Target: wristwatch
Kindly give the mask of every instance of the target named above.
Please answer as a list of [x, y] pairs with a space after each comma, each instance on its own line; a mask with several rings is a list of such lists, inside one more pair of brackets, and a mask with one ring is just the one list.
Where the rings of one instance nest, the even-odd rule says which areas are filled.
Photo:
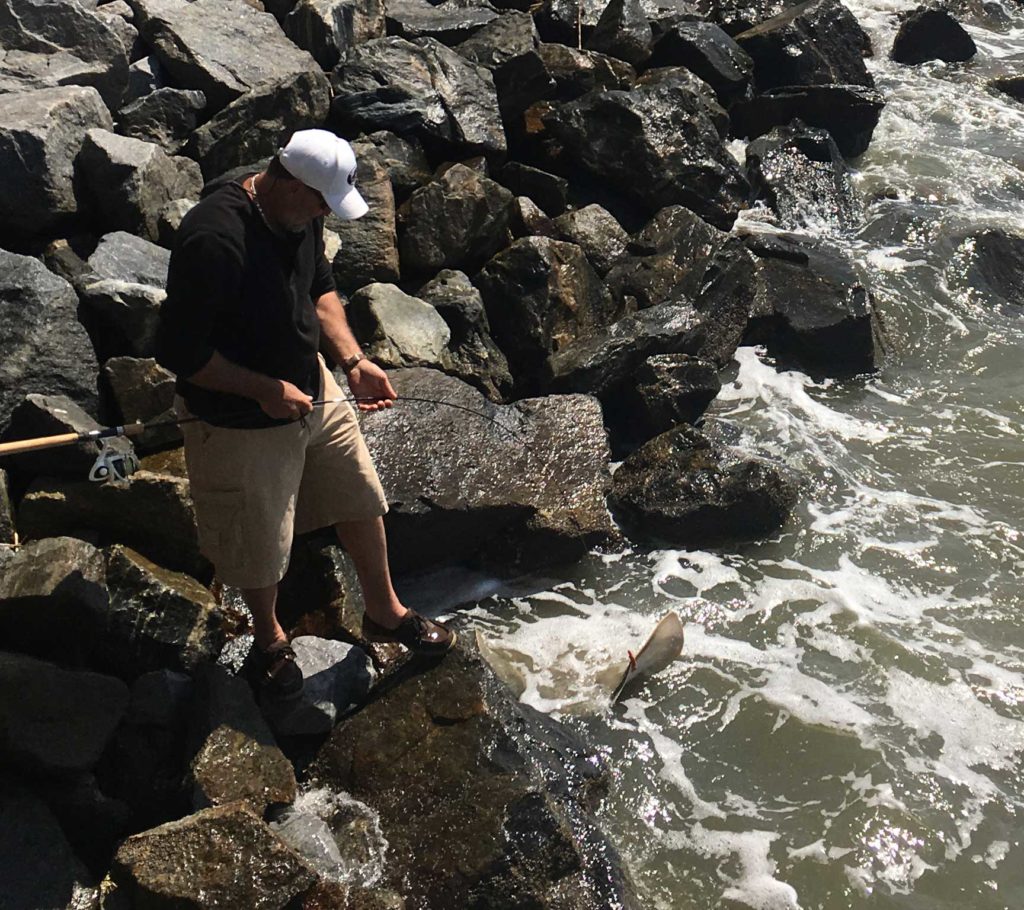
[[343, 360], [341, 366], [345, 373], [349, 373], [358, 363], [365, 359], [366, 359], [365, 354], [359, 351]]

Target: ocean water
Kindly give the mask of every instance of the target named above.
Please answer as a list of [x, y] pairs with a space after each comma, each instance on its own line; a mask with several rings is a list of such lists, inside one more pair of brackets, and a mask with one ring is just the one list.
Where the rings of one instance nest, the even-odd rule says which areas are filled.
[[[892, 347], [878, 375], [824, 383], [775, 366], [762, 350], [746, 347], [711, 413], [736, 423], [748, 447], [782, 458], [808, 477], [801, 505], [780, 534], [762, 543], [727, 550], [600, 553], [552, 578], [525, 580], [520, 589], [487, 590], [472, 615], [503, 675], [525, 701], [578, 727], [601, 749], [615, 775], [600, 815], [635, 879], [642, 906], [654, 908], [921, 908], [1024, 908], [1024, 604], [1024, 513], [1024, 310], [970, 285], [971, 235], [991, 227], [1024, 234], [1024, 106], [984, 87], [989, 78], [1024, 71], [1024, 8], [1010, 0], [958, 7], [981, 52], [968, 65], [900, 67], [887, 59], [902, 2], [851, 0], [851, 8], [873, 38], [876, 55], [868, 64], [888, 102], [870, 149], [854, 166], [867, 217], [858, 233], [833, 238], [852, 252], [885, 323]], [[614, 710], [606, 707], [607, 675], [670, 608], [684, 618], [687, 640], [683, 658]]]

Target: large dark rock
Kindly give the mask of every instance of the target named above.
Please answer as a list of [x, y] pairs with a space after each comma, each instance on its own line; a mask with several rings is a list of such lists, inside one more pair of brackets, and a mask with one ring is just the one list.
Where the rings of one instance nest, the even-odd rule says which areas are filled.
[[562, 349], [573, 340], [595, 334], [613, 321], [616, 312], [610, 296], [581, 249], [573, 244], [536, 237], [519, 239], [488, 263], [474, 279], [481, 292], [494, 339], [506, 356], [518, 390], [527, 393], [536, 388], [547, 356]]
[[63, 910], [97, 910], [99, 893], [92, 886], [89, 872], [75, 854], [56, 819], [43, 800], [11, 780], [5, 780], [0, 786], [0, 879], [4, 884], [4, 907], [8, 910], [39, 910], [43, 908], [58, 908]]
[[384, 3], [380, 0], [299, 0], [285, 18], [282, 24], [286, 35], [299, 47], [309, 52], [325, 72], [333, 69], [351, 47], [368, 40], [384, 37], [386, 32]]
[[[106, 279], [150, 286], [161, 289], [165, 288], [170, 255], [167, 249], [128, 232], [118, 231], [104, 235], [86, 262], [95, 279]], [[77, 287], [81, 288], [86, 281], [79, 281]]]
[[755, 138], [769, 132], [773, 127], [786, 125], [798, 118], [809, 126], [825, 129], [831, 134], [843, 156], [854, 159], [867, 149], [884, 104], [882, 96], [875, 90], [855, 85], [825, 85], [774, 89], [751, 100], [737, 103], [730, 110], [733, 136]]
[[650, 67], [683, 66], [712, 87], [721, 103], [726, 104], [746, 95], [753, 76], [754, 63], [748, 54], [715, 23], [684, 21], [673, 24], [658, 40], [653, 49], [649, 62]]
[[206, 665], [196, 675], [195, 693], [190, 712], [187, 751], [191, 756], [191, 779], [194, 805], [197, 809], [241, 801], [260, 814], [271, 804], [292, 802], [296, 795], [296, 783], [293, 766], [279, 749], [246, 681], [229, 673], [223, 667]]
[[440, 269], [455, 268], [474, 271], [510, 242], [509, 218], [513, 195], [509, 190], [463, 165], [457, 164], [446, 171], [441, 178], [414, 192], [398, 211], [398, 245], [403, 275], [408, 278], [417, 275], [435, 275]]
[[294, 851], [277, 838], [257, 814], [241, 802], [211, 808], [127, 838], [116, 854], [110, 874], [117, 898], [130, 907], [227, 907], [251, 910], [280, 910], [294, 897], [312, 886], [317, 877]]
[[[152, 358], [112, 357], [103, 364], [102, 374], [113, 398], [120, 424], [139, 422], [165, 423], [174, 420], [173, 400], [175, 391], [175, 377]], [[182, 443], [181, 430], [175, 423], [145, 431], [131, 440], [139, 453], [147, 453]]]
[[122, 230], [139, 234], [155, 242], [158, 237], [157, 217], [161, 208], [169, 201], [185, 197], [198, 197], [203, 184], [199, 165], [187, 158], [167, 155], [158, 145], [118, 135], [107, 130], [93, 129], [87, 133], [77, 163], [94, 216], [105, 231]]
[[607, 4], [604, 0], [544, 0], [534, 14], [538, 29], [543, 41], [575, 48], [579, 47], [580, 41], [586, 42], [597, 24]]
[[794, 0], [695, 0], [695, 8], [699, 15], [693, 18], [702, 19], [720, 25], [729, 35], [734, 36], [776, 16], [795, 5]]
[[91, 7], [68, 0], [4, 0], [0, 13], [0, 25], [4, 54], [0, 69], [0, 85], [7, 91], [64, 85], [94, 86], [110, 110], [118, 109], [128, 81], [128, 55], [116, 29]]
[[628, 533], [644, 540], [665, 541], [677, 546], [704, 548], [730, 542], [760, 539], [780, 529], [797, 501], [797, 485], [764, 459], [747, 457], [740, 451], [715, 446], [696, 429], [683, 425], [654, 438], [628, 457], [615, 472], [612, 505]]
[[87, 334], [77, 319], [78, 299], [71, 285], [51, 272], [36, 259], [0, 250], [0, 426], [5, 425], [13, 409], [29, 393], [65, 395], [89, 413], [96, 413], [97, 403], [96, 381], [97, 367], [95, 355]]
[[1008, 234], [1000, 231], [986, 231], [967, 238], [964, 247], [968, 255], [967, 284], [991, 301], [1005, 302], [1017, 306], [1024, 306], [1024, 236]]
[[285, 37], [272, 15], [259, 12], [252, 6], [225, 0], [133, 0], [136, 24], [145, 40], [178, 87], [203, 91], [212, 114], [218, 111], [254, 87], [286, 83], [300, 74], [319, 71], [315, 61]]
[[390, 0], [386, 6], [387, 33], [411, 40], [424, 37], [434, 38], [444, 44], [452, 46], [468, 38], [499, 16], [498, 11], [484, 0], [446, 0], [435, 5], [425, 0]]
[[8, 648], [71, 665], [87, 666], [91, 647], [95, 642], [109, 601], [105, 580], [105, 562], [102, 552], [86, 542], [72, 538], [58, 537], [28, 543], [15, 553], [4, 566], [0, 584], [0, 635]]
[[652, 214], [665, 205], [683, 204], [719, 228], [729, 229], [744, 202], [748, 190], [741, 170], [724, 145], [700, 98], [685, 79], [669, 77], [627, 92], [617, 91], [596, 92], [572, 102], [557, 105], [543, 118], [547, 156], [564, 173], [578, 167], [595, 180], [608, 182]]
[[748, 327], [747, 341], [765, 344], [773, 355], [784, 361], [793, 361], [816, 375], [841, 376], [873, 371], [879, 368], [884, 351], [884, 339], [869, 289], [865, 287], [847, 254], [835, 247], [798, 235], [751, 235], [744, 239], [758, 258], [755, 288], [754, 315]]
[[653, 37], [650, 24], [639, 0], [610, 0], [603, 10], [597, 23], [586, 42], [586, 48], [626, 61], [635, 67], [643, 65], [650, 56]]
[[0, 468], [0, 543], [13, 543], [16, 532], [14, 517], [14, 510], [10, 495], [10, 482], [6, 471]]
[[465, 274], [457, 271], [443, 270], [419, 291], [419, 297], [434, 307], [447, 324], [450, 334], [449, 343], [450, 363], [446, 371], [476, 388], [493, 401], [499, 402], [511, 395], [513, 383], [506, 359], [491, 337], [489, 324], [480, 293]]
[[855, 229], [861, 222], [860, 205], [850, 177], [850, 171], [828, 131], [806, 127], [798, 122], [791, 126], [779, 128], [749, 144], [746, 151], [746, 172], [754, 195], [768, 203], [779, 217], [779, 224], [786, 229], [809, 229], [816, 232], [826, 231], [835, 233]]
[[31, 774], [68, 774], [89, 770], [97, 763], [125, 711], [128, 701], [128, 687], [118, 679], [89, 672], [68, 671], [46, 662], [22, 655], [0, 652], [0, 761]]
[[565, 213], [569, 196], [569, 181], [563, 177], [529, 166], [517, 161], [509, 161], [495, 174], [495, 179], [517, 196], [527, 196], [548, 215], [553, 218]]
[[[212, 571], [209, 562], [199, 554], [193, 511], [186, 478], [141, 469], [126, 483], [109, 482], [101, 484], [84, 481], [63, 481], [51, 478], [42, 478], [32, 483], [18, 507], [18, 528], [27, 539], [67, 535], [98, 539], [105, 543], [122, 543], [138, 551], [157, 564], [178, 571], [184, 571], [201, 580], [208, 580]], [[161, 516], [159, 521], [152, 520], [155, 515]]]
[[722, 388], [715, 363], [685, 354], [666, 354], [648, 357], [636, 371], [636, 395], [640, 403], [638, 419], [644, 439], [664, 432], [681, 423], [694, 423], [703, 413]]
[[383, 834], [389, 845], [388, 884], [402, 892], [411, 907], [570, 907], [586, 910], [635, 907], [617, 855], [597, 827], [588, 809], [607, 772], [591, 749], [555, 721], [518, 703], [479, 657], [461, 649], [449, 654], [437, 668], [401, 681], [379, 699], [336, 728], [310, 770], [317, 782], [369, 802], [379, 812]]
[[354, 294], [348, 307], [351, 326], [364, 351], [378, 363], [388, 369], [409, 366], [428, 366], [442, 369], [448, 366], [448, 344], [450, 340], [450, 330], [435, 308], [391, 284], [370, 284]]
[[942, 60], [946, 62], [962, 62], [971, 59], [978, 51], [973, 39], [947, 9], [937, 6], [920, 6], [903, 17], [890, 54], [891, 58], [897, 62], [912, 65], [934, 60]]
[[857, 85], [873, 88], [875, 83], [864, 62], [864, 56], [871, 53], [870, 39], [851, 12], [838, 0], [806, 0], [736, 36], [736, 41], [754, 61], [754, 81], [759, 92], [774, 88], [804, 85]]
[[532, 16], [525, 12], [512, 11], [498, 17], [457, 46], [456, 51], [467, 59], [490, 70], [493, 77], [501, 111], [507, 121], [527, 108], [531, 103], [550, 94], [554, 88], [554, 82], [548, 73], [539, 51], [539, 37]]
[[188, 145], [188, 154], [199, 161], [205, 178], [212, 179], [233, 168], [273, 156], [292, 131], [321, 127], [328, 113], [331, 94], [328, 78], [316, 68], [306, 71], [287, 74], [273, 82], [257, 84], [225, 107], [193, 133]]
[[[489, 560], [500, 568], [537, 566], [576, 559], [589, 548], [616, 537], [603, 502], [608, 483], [607, 443], [598, 402], [586, 396], [556, 396], [497, 407], [463, 382], [433, 371], [416, 369], [392, 373], [400, 402], [386, 414], [367, 414], [362, 426], [391, 508], [386, 518], [392, 563], [399, 571], [475, 558]], [[443, 403], [401, 402], [402, 394]]]
[[630, 237], [616, 219], [601, 206], [594, 204], [562, 214], [554, 221], [561, 239], [579, 245], [599, 275], [604, 276], [625, 252]]
[[95, 651], [95, 665], [126, 679], [133, 679], [144, 673], [164, 669], [192, 671], [201, 663], [214, 661], [239, 620], [218, 607], [209, 591], [189, 576], [163, 569], [132, 550], [122, 546], [114, 546], [108, 555], [107, 584], [110, 594], [109, 607], [104, 618], [103, 636]]
[[394, 194], [387, 165], [381, 153], [372, 145], [361, 140], [352, 144], [359, 164], [358, 189], [370, 209], [364, 216], [353, 221], [343, 221], [331, 214], [327, 218], [326, 227], [337, 235], [342, 245], [333, 258], [334, 279], [340, 291], [349, 294], [374, 281], [398, 281], [402, 274], [398, 256], [398, 233]]
[[22, 242], [24, 238], [56, 230], [79, 212], [80, 204], [75, 192], [74, 163], [89, 130], [93, 128], [113, 129], [113, 121], [96, 89], [81, 87], [57, 87], [0, 95], [0, 236]]
[[555, 85], [553, 98], [563, 101], [571, 101], [594, 90], [626, 90], [632, 87], [636, 80], [636, 72], [628, 63], [600, 53], [576, 48], [574, 41], [571, 47], [556, 43], [542, 43], [538, 50], [546, 72]]
[[1006, 95], [1019, 102], [1024, 103], [1024, 75], [1000, 77], [989, 82], [989, 87]]
[[422, 141], [456, 156], [477, 153], [503, 153], [506, 147], [493, 80], [488, 70], [472, 63], [433, 39], [419, 39], [413, 43], [400, 38], [387, 38], [370, 41], [353, 48], [331, 76], [336, 95], [331, 107], [331, 121], [342, 135], [383, 130], [418, 136]]
[[[5, 442], [71, 433], [81, 434], [101, 430], [100, 425], [88, 414], [66, 396], [50, 396], [30, 394], [12, 411], [8, 427], [0, 436], [0, 441]], [[15, 471], [22, 480], [41, 475], [57, 475], [81, 479], [89, 475], [97, 459], [100, 449], [95, 440], [71, 445], [67, 445], [0, 458], [0, 463]], [[133, 452], [133, 445], [128, 439], [114, 438], [102, 443], [106, 449], [125, 455]]]
[[[416, 189], [431, 181], [434, 175], [426, 156], [419, 145], [393, 133], [385, 131], [379, 131], [362, 137], [353, 144], [357, 154], [357, 160], [361, 163], [366, 152], [361, 150], [372, 146], [376, 151], [390, 181], [396, 202], [402, 202]], [[364, 179], [360, 175], [359, 181], [361, 193]], [[372, 214], [372, 207], [371, 212], [360, 221], [364, 220]]]
[[199, 91], [168, 88], [159, 89], [123, 107], [118, 113], [117, 131], [123, 135], [159, 145], [169, 154], [177, 154], [197, 125], [199, 116], [206, 104], [205, 96]]

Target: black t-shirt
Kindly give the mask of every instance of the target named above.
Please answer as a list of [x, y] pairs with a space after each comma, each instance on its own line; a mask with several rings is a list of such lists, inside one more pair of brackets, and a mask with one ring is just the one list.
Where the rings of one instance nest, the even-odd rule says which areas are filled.
[[266, 375], [290, 382], [314, 398], [319, 392], [318, 350], [320, 325], [315, 310], [315, 300], [336, 288], [323, 246], [323, 219], [318, 219], [299, 232], [278, 236], [269, 229], [239, 181], [207, 188], [207, 194], [182, 220], [170, 258], [166, 299], [161, 308], [156, 345], [156, 360], [177, 375], [177, 390], [193, 414], [214, 425], [255, 429], [289, 422], [268, 417], [253, 399], [205, 389], [189, 382], [187, 378], [206, 364], [215, 350], [230, 361]]

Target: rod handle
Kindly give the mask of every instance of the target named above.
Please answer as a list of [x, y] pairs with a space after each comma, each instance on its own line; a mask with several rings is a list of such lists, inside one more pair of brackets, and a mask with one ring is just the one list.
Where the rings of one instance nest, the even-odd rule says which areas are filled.
[[65, 434], [4, 443], [0, 443], [0, 456], [71, 444], [80, 440], [80, 434], [72, 432]]

